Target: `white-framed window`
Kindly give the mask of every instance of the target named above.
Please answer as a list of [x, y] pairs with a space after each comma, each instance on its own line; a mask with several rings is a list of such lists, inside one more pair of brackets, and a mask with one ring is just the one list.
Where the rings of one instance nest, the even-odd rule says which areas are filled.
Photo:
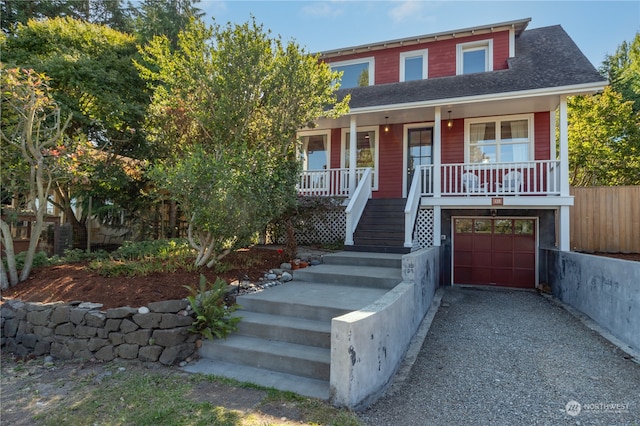
[[330, 131], [311, 131], [307, 132], [300, 132], [298, 135], [301, 142], [301, 156], [303, 164], [303, 170], [325, 170], [330, 168], [330, 150], [331, 142]]
[[428, 49], [423, 50], [409, 51], [400, 53], [400, 82], [425, 79], [428, 79]]
[[465, 163], [522, 162], [533, 160], [534, 144], [533, 129], [534, 123], [533, 114], [517, 115], [465, 120]]
[[340, 81], [340, 88], [349, 88], [374, 85], [375, 79], [374, 71], [375, 69], [375, 62], [373, 57], [369, 57], [352, 60], [329, 63], [332, 71], [342, 72], [343, 74]]
[[458, 75], [493, 71], [493, 40], [483, 40], [483, 41], [464, 43], [457, 44], [457, 56], [456, 54], [457, 72]]
[[[356, 168], [370, 167], [373, 171], [373, 190], [377, 190], [378, 186], [378, 169], [379, 159], [378, 140], [379, 136], [378, 131], [378, 126], [357, 127], [356, 146], [357, 146], [356, 159]], [[350, 128], [343, 128], [341, 142], [341, 168], [349, 168], [350, 162]]]

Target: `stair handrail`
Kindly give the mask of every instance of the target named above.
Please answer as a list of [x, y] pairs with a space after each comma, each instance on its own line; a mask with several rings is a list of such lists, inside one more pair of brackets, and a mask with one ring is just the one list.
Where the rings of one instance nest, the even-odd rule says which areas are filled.
[[409, 248], [413, 247], [413, 230], [420, 202], [421, 194], [421, 177], [423, 170], [422, 166], [415, 170], [411, 183], [410, 190], [407, 197], [407, 202], [404, 210], [405, 218], [405, 236], [404, 247]]
[[368, 199], [371, 198], [372, 192], [372, 168], [366, 168], [349, 202], [345, 211], [346, 215], [345, 245], [354, 245], [353, 235], [364, 210]]

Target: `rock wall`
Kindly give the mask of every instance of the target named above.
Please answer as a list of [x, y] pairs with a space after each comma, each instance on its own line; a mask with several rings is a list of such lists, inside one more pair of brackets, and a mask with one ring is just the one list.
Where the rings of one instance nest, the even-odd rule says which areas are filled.
[[4, 302], [0, 310], [0, 336], [2, 348], [19, 356], [39, 355], [49, 355], [62, 359], [93, 359], [109, 361], [115, 358], [133, 359], [170, 365], [183, 360], [195, 353], [198, 336], [187, 331], [194, 320], [187, 300], [176, 300], [155, 302], [138, 309], [127, 307], [116, 308], [102, 311], [102, 304], [76, 302], [72, 303], [30, 303], [13, 300]]

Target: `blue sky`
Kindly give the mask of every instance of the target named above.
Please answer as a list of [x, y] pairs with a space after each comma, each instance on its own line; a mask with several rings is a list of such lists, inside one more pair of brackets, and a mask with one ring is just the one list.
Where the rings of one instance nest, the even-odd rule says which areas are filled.
[[287, 1], [203, 0], [196, 6], [206, 12], [206, 23], [213, 17], [218, 24], [248, 22], [252, 16], [274, 35], [280, 35], [285, 41], [294, 40], [311, 53], [376, 42], [527, 18], [532, 18], [528, 29], [560, 24], [594, 65], [598, 68], [607, 54], [613, 54], [622, 41], [631, 41], [640, 30], [640, 0], [610, 1], [513, 1], [463, 1], [459, 0], [439, 1], [368, 1], [364, 0], [298, 1]]

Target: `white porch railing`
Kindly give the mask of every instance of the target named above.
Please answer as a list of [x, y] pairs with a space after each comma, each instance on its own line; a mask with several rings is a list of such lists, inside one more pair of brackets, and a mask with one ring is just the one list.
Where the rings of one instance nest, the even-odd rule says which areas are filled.
[[[349, 168], [339, 168], [337, 169], [313, 170], [305, 170], [300, 173], [297, 189], [300, 195], [311, 196], [324, 196], [349, 197]], [[366, 168], [356, 168], [356, 186], [362, 178]]]
[[[474, 163], [444, 164], [440, 166], [441, 180], [441, 196], [459, 196], [482, 195], [488, 196], [517, 195], [560, 195], [560, 181], [559, 177], [560, 165], [559, 160], [544, 160], [540, 161], [509, 163]], [[422, 196], [433, 196], [432, 177], [435, 169], [432, 165], [420, 166]]]
[[416, 170], [413, 176], [404, 212], [405, 216], [405, 230], [404, 247], [409, 248], [413, 247], [413, 231], [420, 202], [420, 198], [422, 191], [428, 188], [425, 184], [425, 178], [431, 176], [432, 166], [429, 168], [425, 168], [420, 171]]
[[354, 245], [353, 235], [369, 198], [371, 198], [372, 192], [372, 168], [366, 168], [350, 200], [345, 211], [346, 215], [345, 245]]

